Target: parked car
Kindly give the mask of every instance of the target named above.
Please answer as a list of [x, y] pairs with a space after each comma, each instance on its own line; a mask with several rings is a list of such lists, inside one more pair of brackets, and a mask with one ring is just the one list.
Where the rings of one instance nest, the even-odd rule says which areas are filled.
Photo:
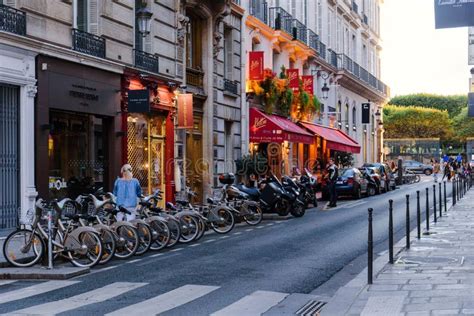
[[408, 171], [411, 171], [415, 173], [423, 173], [426, 175], [431, 175], [433, 172], [433, 166], [425, 164], [422, 163], [417, 161], [411, 160], [405, 160], [403, 163], [403, 168]]
[[383, 183], [381, 187], [382, 191], [387, 192], [394, 188], [395, 183], [394, 178], [394, 177], [389, 166], [385, 163], [366, 163], [361, 167], [369, 167], [376, 168], [377, 172], [380, 176], [382, 181], [381, 182]]
[[349, 168], [345, 169], [342, 169], [336, 183], [336, 188], [337, 194], [341, 196], [348, 195], [358, 199], [362, 198], [362, 194], [369, 194], [369, 182], [367, 178], [362, 173], [359, 169], [355, 168]]
[[375, 193], [378, 194], [384, 192], [385, 181], [380, 174], [377, 168], [373, 167], [364, 167], [359, 169], [361, 172], [369, 176], [373, 181], [375, 185]]

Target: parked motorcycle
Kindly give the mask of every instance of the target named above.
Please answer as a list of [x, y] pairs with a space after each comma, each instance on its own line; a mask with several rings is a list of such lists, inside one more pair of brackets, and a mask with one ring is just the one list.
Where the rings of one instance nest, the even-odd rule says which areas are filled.
[[317, 179], [306, 167], [303, 174], [300, 177], [297, 183], [300, 189], [300, 193], [302, 197], [306, 210], [308, 208], [309, 204], [313, 204], [313, 208], [318, 206], [316, 194], [317, 188]]

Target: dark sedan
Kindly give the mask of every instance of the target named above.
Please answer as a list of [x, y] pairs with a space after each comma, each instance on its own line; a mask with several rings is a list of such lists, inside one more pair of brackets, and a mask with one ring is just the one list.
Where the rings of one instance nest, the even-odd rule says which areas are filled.
[[357, 199], [361, 198], [363, 194], [368, 194], [368, 181], [358, 168], [349, 168], [347, 169], [342, 169], [339, 173], [340, 175], [337, 180], [336, 185], [336, 189], [337, 193], [341, 196], [351, 196]]

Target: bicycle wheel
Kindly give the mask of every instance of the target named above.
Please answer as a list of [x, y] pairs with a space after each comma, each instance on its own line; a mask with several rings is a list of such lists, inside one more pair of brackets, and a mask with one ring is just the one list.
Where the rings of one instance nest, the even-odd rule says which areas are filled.
[[181, 228], [178, 220], [171, 219], [167, 222], [170, 233], [170, 237], [167, 247], [172, 247], [178, 243], [181, 235]]
[[249, 206], [248, 209], [248, 214], [244, 215], [244, 219], [247, 224], [252, 226], [256, 226], [257, 225], [262, 221], [263, 217], [261, 208], [257, 205], [253, 206]]
[[136, 252], [135, 251], [135, 255], [141, 255], [145, 253], [145, 252], [149, 250], [152, 244], [152, 232], [149, 226], [141, 223], [137, 223], [137, 230], [139, 238], [139, 245]]
[[159, 220], [154, 220], [150, 222], [150, 226], [152, 229], [154, 237], [155, 237], [151, 244], [151, 248], [150, 249], [154, 251], [160, 250], [166, 247], [168, 244], [170, 240], [170, 230], [168, 227], [167, 223]]
[[13, 232], [7, 236], [3, 246], [3, 254], [6, 260], [12, 265], [18, 267], [30, 267], [37, 263], [42, 257], [45, 251], [45, 247], [43, 239], [37, 233], [30, 230], [22, 229]]
[[103, 229], [100, 234], [103, 246], [103, 252], [102, 257], [99, 263], [100, 265], [105, 264], [111, 260], [114, 256], [116, 249], [116, 242], [114, 234], [110, 231], [105, 229]]
[[225, 234], [231, 231], [233, 228], [235, 224], [235, 220], [232, 212], [224, 208], [221, 208], [216, 211], [216, 214], [220, 219], [216, 221], [212, 221], [211, 224], [212, 229], [217, 233], [221, 234]]
[[137, 250], [139, 246], [139, 238], [138, 233], [136, 229], [130, 226], [126, 225], [121, 225], [116, 228], [117, 239], [115, 256], [119, 258], [124, 259], [128, 258], [134, 255]]
[[[103, 253], [103, 248], [101, 239], [99, 233], [92, 232], [88, 231], [83, 231], [78, 236], [77, 240], [74, 240], [74, 244], [80, 243], [77, 248], [68, 251], [67, 254], [72, 264], [77, 267], [92, 267], [99, 263], [102, 257]], [[65, 241], [65, 244], [68, 244], [68, 239], [73, 237], [68, 236]]]
[[181, 233], [180, 240], [178, 240], [182, 243], [188, 243], [194, 240], [198, 235], [200, 231], [199, 228], [199, 224], [195, 217], [188, 215], [186, 215], [179, 218], [181, 226]]

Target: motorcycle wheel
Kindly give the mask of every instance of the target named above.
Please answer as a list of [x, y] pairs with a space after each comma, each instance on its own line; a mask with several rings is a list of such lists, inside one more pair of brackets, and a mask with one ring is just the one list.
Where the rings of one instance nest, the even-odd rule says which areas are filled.
[[252, 226], [256, 226], [257, 225], [262, 221], [263, 217], [262, 211], [260, 207], [258, 206], [254, 206], [250, 207], [249, 205], [249, 214], [244, 215], [244, 219], [247, 224]]
[[298, 217], [302, 217], [305, 213], [304, 205], [297, 203], [291, 210], [291, 215], [298, 218]]
[[287, 216], [290, 212], [290, 205], [288, 201], [284, 199], [281, 200], [275, 204], [275, 208], [278, 215], [281, 216]]

